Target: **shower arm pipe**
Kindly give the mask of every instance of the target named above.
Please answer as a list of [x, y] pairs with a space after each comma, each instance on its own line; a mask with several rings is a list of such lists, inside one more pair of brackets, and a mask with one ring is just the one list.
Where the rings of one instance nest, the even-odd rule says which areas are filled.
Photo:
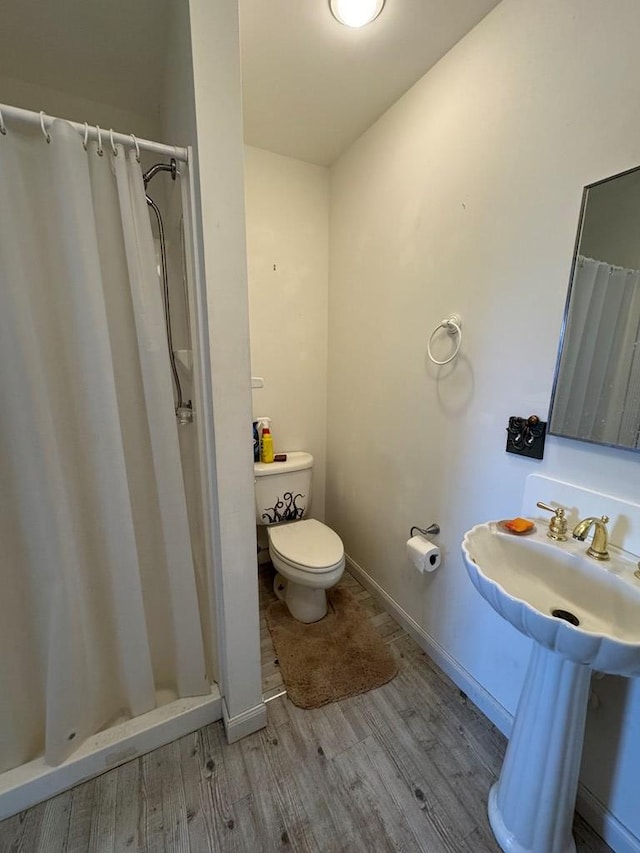
[[[40, 126], [43, 122], [45, 128], [49, 127], [58, 117], [46, 115], [42, 118], [40, 113], [9, 105], [0, 104], [0, 112], [4, 120], [11, 119]], [[140, 150], [164, 156], [172, 157], [181, 162], [188, 162], [188, 152], [186, 148], [172, 146], [136, 137], [137, 146]], [[66, 119], [61, 119], [73, 127], [81, 136], [83, 140], [87, 131], [89, 140], [98, 140], [98, 127], [89, 125], [86, 129], [84, 124]], [[109, 139], [113, 138], [114, 143], [119, 143], [129, 148], [134, 147], [132, 135], [113, 131], [112, 136], [107, 130], [106, 135]], [[106, 134], [103, 128], [102, 133]]]

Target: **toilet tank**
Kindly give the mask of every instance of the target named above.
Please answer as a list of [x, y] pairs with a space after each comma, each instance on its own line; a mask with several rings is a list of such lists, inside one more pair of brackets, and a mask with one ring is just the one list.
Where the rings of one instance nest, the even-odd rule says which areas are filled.
[[311, 482], [313, 458], [308, 452], [288, 452], [286, 461], [269, 463], [255, 462], [254, 467], [256, 519], [258, 525], [267, 525], [304, 518], [311, 501]]

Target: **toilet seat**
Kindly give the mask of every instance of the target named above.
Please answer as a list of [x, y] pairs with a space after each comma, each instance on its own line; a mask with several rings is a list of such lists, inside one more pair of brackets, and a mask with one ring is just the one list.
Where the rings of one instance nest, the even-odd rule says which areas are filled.
[[344, 566], [344, 548], [340, 537], [332, 530], [321, 522], [314, 519], [309, 519], [271, 527], [268, 528], [270, 548], [281, 561], [293, 568], [315, 574], [322, 574], [334, 571]]

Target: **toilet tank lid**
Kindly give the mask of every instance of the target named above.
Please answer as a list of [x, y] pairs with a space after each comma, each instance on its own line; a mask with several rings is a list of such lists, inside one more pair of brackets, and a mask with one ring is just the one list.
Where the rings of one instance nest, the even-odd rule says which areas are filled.
[[288, 473], [300, 470], [311, 468], [313, 464], [313, 456], [309, 453], [301, 451], [286, 452], [287, 459], [283, 462], [264, 463], [258, 462], [254, 462], [254, 472], [257, 477], [282, 473]]

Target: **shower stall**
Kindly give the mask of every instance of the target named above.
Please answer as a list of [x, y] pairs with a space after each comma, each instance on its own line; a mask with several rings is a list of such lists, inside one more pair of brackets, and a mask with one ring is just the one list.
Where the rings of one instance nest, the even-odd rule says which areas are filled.
[[207, 486], [209, 396], [200, 348], [202, 301], [193, 223], [194, 203], [190, 151], [6, 106], [0, 106], [0, 390], [5, 408], [0, 420], [0, 526], [2, 589], [0, 600], [0, 818], [221, 716], [210, 516], [211, 490]]

